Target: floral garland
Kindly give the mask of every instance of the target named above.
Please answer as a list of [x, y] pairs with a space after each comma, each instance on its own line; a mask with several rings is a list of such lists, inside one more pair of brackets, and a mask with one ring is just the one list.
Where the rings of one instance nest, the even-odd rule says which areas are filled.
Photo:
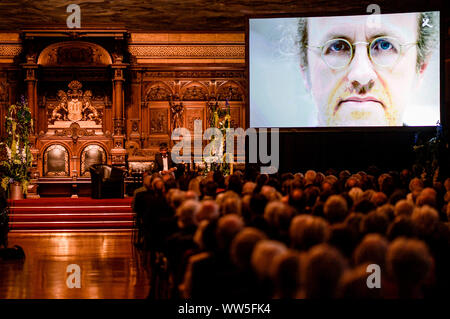
[[6, 123], [5, 127], [7, 132], [7, 136], [4, 141], [0, 144], [6, 151], [6, 159], [0, 163], [1, 169], [4, 174], [1, 180], [1, 185], [7, 192], [11, 183], [18, 182], [22, 184], [23, 193], [26, 193], [30, 178], [28, 172], [32, 164], [33, 159], [30, 148], [29, 136], [33, 127], [33, 121], [31, 114], [24, 97], [22, 95], [20, 103], [11, 105], [6, 116]]

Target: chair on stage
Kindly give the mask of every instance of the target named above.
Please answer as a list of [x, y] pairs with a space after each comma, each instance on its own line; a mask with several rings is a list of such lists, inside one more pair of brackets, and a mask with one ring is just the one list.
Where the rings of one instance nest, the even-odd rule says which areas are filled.
[[95, 164], [90, 167], [91, 182], [92, 188], [92, 198], [96, 199], [103, 198], [124, 198], [124, 189], [125, 171], [119, 168], [106, 165], [102, 164]]

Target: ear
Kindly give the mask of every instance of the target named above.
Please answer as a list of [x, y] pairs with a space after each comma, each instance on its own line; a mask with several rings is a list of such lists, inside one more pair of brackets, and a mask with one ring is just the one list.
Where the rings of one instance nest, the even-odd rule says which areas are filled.
[[306, 91], [310, 92], [311, 90], [311, 82], [310, 80], [308, 67], [305, 66], [301, 64], [299, 66], [303, 81]]
[[420, 67], [420, 69], [418, 71], [418, 85], [420, 86], [422, 84], [424, 76], [424, 74], [428, 66], [429, 62], [429, 58], [426, 58], [425, 60]]

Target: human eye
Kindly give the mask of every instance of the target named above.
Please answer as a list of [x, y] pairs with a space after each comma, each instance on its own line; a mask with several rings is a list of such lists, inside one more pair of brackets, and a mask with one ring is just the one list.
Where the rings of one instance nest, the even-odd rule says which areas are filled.
[[341, 39], [337, 39], [335, 40], [331, 40], [327, 42], [324, 46], [324, 54], [342, 54], [350, 52], [351, 49], [349, 43]]
[[370, 49], [374, 52], [381, 53], [385, 53], [389, 52], [396, 53], [398, 52], [398, 47], [393, 39], [381, 38], [379, 38], [374, 41]]

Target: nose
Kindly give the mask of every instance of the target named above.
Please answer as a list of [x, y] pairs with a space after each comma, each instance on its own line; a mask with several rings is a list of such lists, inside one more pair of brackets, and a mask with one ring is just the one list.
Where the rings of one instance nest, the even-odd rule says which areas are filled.
[[377, 75], [374, 70], [373, 65], [370, 59], [368, 54], [367, 47], [363, 45], [356, 45], [353, 59], [350, 64], [349, 69], [348, 78], [348, 82], [350, 86], [351, 91], [356, 89], [356, 93], [360, 94], [364, 94], [373, 87], [374, 82], [377, 77]]

